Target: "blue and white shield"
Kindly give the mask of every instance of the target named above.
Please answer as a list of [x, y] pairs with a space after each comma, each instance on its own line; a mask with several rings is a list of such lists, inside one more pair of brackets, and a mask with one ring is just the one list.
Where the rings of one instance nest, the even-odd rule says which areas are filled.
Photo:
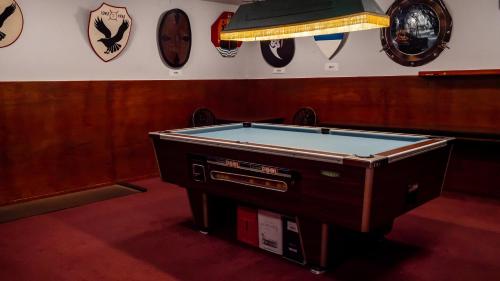
[[320, 49], [323, 54], [330, 60], [338, 54], [344, 45], [348, 37], [348, 33], [337, 33], [333, 34], [314, 36], [314, 40]]

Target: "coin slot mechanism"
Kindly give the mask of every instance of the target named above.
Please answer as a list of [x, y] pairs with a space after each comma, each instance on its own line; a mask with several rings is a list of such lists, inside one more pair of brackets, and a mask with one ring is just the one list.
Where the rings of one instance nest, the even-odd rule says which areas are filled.
[[192, 179], [197, 182], [206, 182], [205, 168], [203, 165], [199, 164], [192, 164]]

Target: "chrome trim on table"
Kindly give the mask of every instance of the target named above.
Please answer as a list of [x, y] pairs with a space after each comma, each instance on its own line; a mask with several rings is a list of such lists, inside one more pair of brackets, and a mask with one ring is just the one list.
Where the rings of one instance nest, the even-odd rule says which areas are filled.
[[[297, 158], [309, 160], [320, 161], [337, 164], [343, 164], [345, 160], [350, 160], [355, 161], [369, 167], [376, 167], [385, 163], [391, 163], [446, 146], [451, 138], [447, 138], [441, 141], [385, 156], [383, 152], [373, 155], [376, 157], [370, 159], [362, 158], [349, 154], [325, 152], [267, 145], [244, 142], [223, 140], [194, 136], [185, 133], [192, 133], [202, 130], [215, 128], [222, 129], [241, 128], [244, 123], [233, 123], [235, 124], [218, 125], [208, 126], [151, 133], [157, 135], [163, 140], [179, 141], [188, 143], [201, 144], [217, 147], [243, 150], [244, 151], [265, 153], [273, 155]], [[348, 133], [356, 133], [361, 135], [384, 136], [431, 139], [431, 136], [398, 133], [366, 131], [334, 128], [330, 128], [331, 132]], [[313, 132], [321, 133], [321, 127], [300, 126], [288, 125], [281, 125], [262, 123], [252, 123], [258, 127], [271, 129], [296, 128], [309, 129]]]
[[[229, 168], [239, 169], [237, 170], [242, 170], [269, 175], [277, 176], [281, 177], [292, 178], [292, 175], [288, 174], [279, 173], [273, 174], [267, 173], [261, 170], [244, 167], [241, 167], [241, 166], [237, 168], [231, 167]], [[216, 161], [208, 160], [207, 159], [207, 163], [210, 164], [222, 167], [230, 167], [222, 163]], [[264, 167], [268, 167], [269, 166], [261, 165]], [[233, 160], [236, 161], [238, 160]]]
[[[171, 134], [165, 134], [159, 133], [160, 139], [165, 140], [180, 141], [189, 143], [202, 144], [218, 147], [227, 148], [234, 148], [246, 151], [255, 152], [262, 152], [280, 156], [285, 156], [311, 160], [321, 160], [327, 162], [338, 164], [342, 164], [345, 157], [344, 156], [340, 156], [318, 152], [302, 151], [288, 148], [274, 147], [268, 147], [261, 145], [250, 143], [241, 143], [230, 141], [223, 141], [198, 137], [193, 137], [170, 133]], [[345, 156], [350, 156], [346, 154]]]
[[[280, 192], [284, 192], [283, 193], [288, 191], [288, 185], [286, 182], [278, 180], [259, 177], [250, 176], [242, 174], [230, 173], [222, 171], [221, 171], [214, 170], [210, 172], [210, 177], [212, 180], [219, 181], [227, 182], [244, 185], [247, 186], [268, 190]], [[253, 184], [245, 182], [242, 182], [234, 180], [217, 178], [214, 176], [214, 172], [215, 173], [232, 176], [236, 176], [245, 178], [263, 180], [272, 182], [276, 183], [280, 183], [284, 185], [283, 189], [276, 188]]]
[[[200, 131], [213, 128], [227, 129], [232, 128], [238, 128], [242, 127], [242, 123], [231, 123], [233, 124], [215, 125], [204, 126], [192, 128], [176, 129], [167, 131], [165, 132], [176, 133], [181, 132], [186, 133]], [[164, 132], [159, 132], [162, 133]]]
[[366, 168], [365, 175], [364, 187], [363, 206], [362, 213], [361, 228], [361, 232], [369, 232], [370, 230], [371, 213], [373, 194], [373, 188], [374, 170], [373, 166], [368, 168]]
[[414, 156], [421, 154], [444, 147], [448, 146], [448, 142], [447, 140], [443, 140], [438, 142], [407, 150], [387, 156], [388, 162], [390, 163], [405, 159]]
[[[283, 127], [288, 128], [286, 127], [293, 128], [304, 128], [311, 129], [317, 131], [317, 133], [321, 133], [321, 128], [327, 128], [331, 130], [331, 132], [350, 133], [356, 133], [366, 135], [370, 135], [384, 137], [384, 136], [405, 137], [410, 139], [415, 138], [427, 139], [433, 136], [428, 135], [424, 135], [404, 133], [372, 131], [368, 130], [349, 129], [332, 127], [327, 127], [323, 126], [319, 127], [308, 126], [296, 125], [269, 124], [265, 123], [252, 123], [261, 127], [276, 128]], [[231, 125], [237, 125], [236, 123]]]

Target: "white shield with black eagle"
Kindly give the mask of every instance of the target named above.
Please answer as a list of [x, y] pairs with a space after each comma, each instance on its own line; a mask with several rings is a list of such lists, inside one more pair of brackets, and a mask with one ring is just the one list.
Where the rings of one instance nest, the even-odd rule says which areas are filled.
[[116, 7], [103, 3], [99, 8], [90, 14], [88, 34], [91, 46], [95, 52], [103, 61], [107, 62], [117, 57], [125, 48], [128, 42], [129, 37], [132, 24], [132, 20], [125, 7]]

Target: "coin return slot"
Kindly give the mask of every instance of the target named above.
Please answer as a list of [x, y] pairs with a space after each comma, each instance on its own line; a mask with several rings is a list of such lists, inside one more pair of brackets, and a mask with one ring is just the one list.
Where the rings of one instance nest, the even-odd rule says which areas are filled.
[[197, 182], [206, 182], [205, 173], [205, 168], [203, 165], [197, 164], [192, 164], [192, 179]]
[[229, 182], [243, 185], [265, 189], [282, 192], [286, 192], [288, 190], [288, 186], [286, 182], [282, 181], [264, 178], [259, 177], [247, 176], [248, 175], [230, 173], [218, 171], [211, 171], [210, 174], [212, 180], [219, 181]]

